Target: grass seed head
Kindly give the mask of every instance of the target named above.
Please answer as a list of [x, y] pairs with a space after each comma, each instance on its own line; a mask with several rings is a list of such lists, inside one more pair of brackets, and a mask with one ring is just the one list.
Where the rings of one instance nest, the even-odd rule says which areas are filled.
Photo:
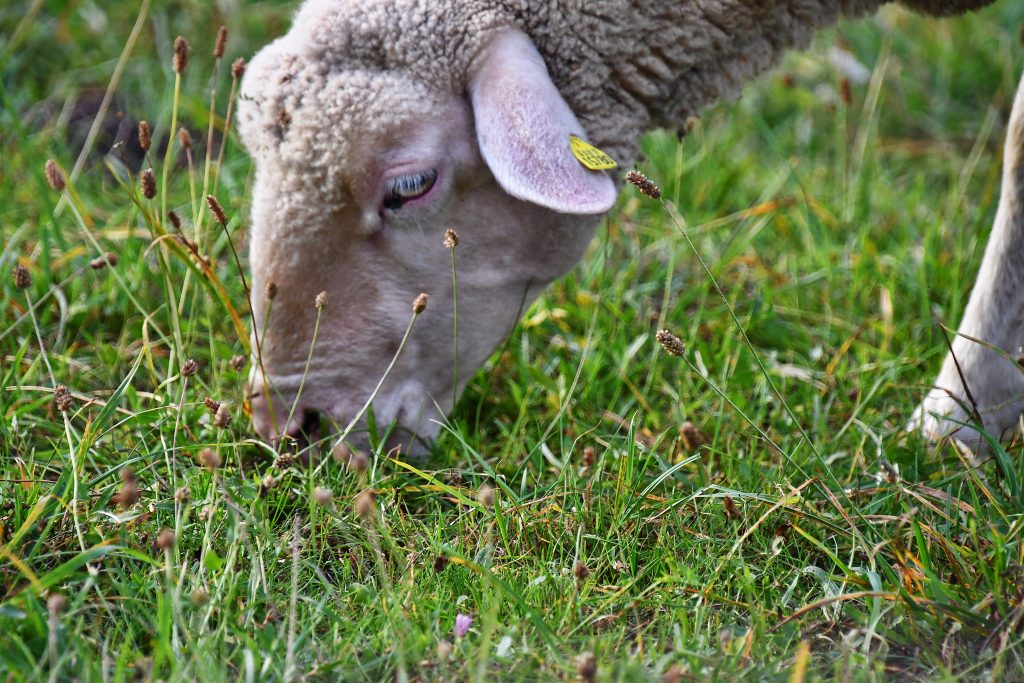
[[218, 410], [221, 403], [208, 396], [204, 398], [204, 404], [207, 409], [212, 413], [216, 414], [217, 410]]
[[48, 611], [53, 615], [58, 615], [66, 608], [67, 602], [66, 597], [60, 593], [53, 593], [48, 596], [46, 604]]
[[278, 292], [278, 288], [275, 282], [271, 281], [266, 283], [265, 290], [265, 294], [267, 299], [271, 301], [275, 299]]
[[44, 173], [46, 179], [51, 188], [59, 192], [63, 191], [66, 186], [65, 176], [63, 172], [53, 159], [49, 159], [45, 162]]
[[578, 561], [574, 563], [573, 570], [573, 575], [578, 582], [582, 582], [588, 578], [590, 574], [590, 569], [582, 562]]
[[739, 519], [741, 515], [737, 505], [732, 497], [727, 495], [723, 499], [723, 505], [727, 518], [731, 520]]
[[593, 466], [596, 460], [596, 452], [593, 446], [586, 446], [583, 451], [582, 457], [584, 466], [589, 467]]
[[227, 225], [227, 216], [222, 206], [219, 201], [214, 195], [208, 193], [206, 200], [209, 207], [216, 220], [222, 225]]
[[453, 229], [449, 228], [445, 230], [443, 244], [447, 249], [454, 249], [458, 246], [460, 239], [458, 235]]
[[246, 67], [246, 62], [244, 58], [239, 57], [233, 62], [232, 67], [232, 75], [235, 80], [240, 79], [244, 75]]
[[674, 664], [665, 671], [662, 677], [662, 683], [681, 683], [683, 676], [683, 670], [678, 664]]
[[154, 199], [157, 193], [157, 185], [154, 173], [150, 167], [141, 172], [140, 177], [140, 185], [143, 196], [147, 199]]
[[375, 495], [373, 491], [367, 490], [359, 494], [356, 498], [354, 508], [357, 515], [364, 520], [368, 520], [375, 515]]
[[186, 486], [183, 486], [176, 489], [174, 497], [175, 502], [181, 505], [185, 504], [191, 499], [192, 495], [190, 488]]
[[485, 483], [479, 489], [477, 493], [477, 499], [480, 504], [488, 508], [493, 507], [495, 502], [495, 492], [492, 486]]
[[69, 389], [66, 385], [59, 384], [55, 387], [54, 394], [54, 400], [56, 408], [63, 413], [68, 412], [71, 408], [73, 404], [73, 398]]
[[123, 508], [129, 508], [138, 502], [141, 498], [141, 492], [137, 485], [134, 481], [126, 481], [122, 487], [112, 498], [115, 503]]
[[213, 450], [205, 447], [199, 454], [198, 459], [201, 465], [213, 471], [222, 466], [222, 460], [219, 454]]
[[245, 366], [246, 362], [246, 357], [243, 355], [236, 355], [231, 358], [230, 363], [233, 370], [239, 371]]
[[192, 605], [198, 607], [206, 604], [209, 599], [209, 593], [205, 588], [200, 588], [193, 591], [189, 596], [189, 600]]
[[287, 453], [280, 453], [275, 457], [273, 465], [280, 470], [285, 470], [291, 467], [296, 463], [296, 459], [294, 455]]
[[186, 150], [190, 150], [192, 146], [192, 140], [190, 132], [184, 127], [179, 130], [179, 142], [181, 147]]
[[708, 442], [708, 439], [694, 423], [690, 421], [685, 421], [680, 425], [679, 432], [679, 437], [684, 449], [688, 452], [695, 452]]
[[330, 505], [333, 499], [333, 493], [329, 488], [321, 487], [316, 487], [313, 492], [313, 498], [317, 505], [322, 507], [326, 507]]
[[183, 362], [180, 369], [182, 376], [187, 377], [195, 376], [198, 370], [198, 363], [194, 359], [190, 358]]
[[327, 295], [326, 291], [321, 291], [316, 295], [315, 302], [316, 310], [321, 311], [325, 308], [327, 300]]
[[413, 303], [413, 309], [414, 315], [418, 315], [424, 311], [426, 307], [429, 297], [429, 295], [425, 293], [420, 293], [416, 298]]
[[661, 198], [662, 194], [660, 188], [644, 174], [640, 170], [632, 169], [626, 173], [626, 180], [635, 186], [643, 195], [656, 200]]
[[137, 482], [137, 477], [135, 471], [130, 467], [125, 467], [120, 471], [119, 476], [121, 480], [124, 484], [135, 483]]
[[174, 547], [176, 539], [176, 535], [173, 529], [165, 528], [159, 532], [156, 541], [156, 546], [159, 550], [168, 551]]
[[668, 354], [675, 356], [684, 356], [686, 347], [683, 341], [669, 330], [665, 329], [657, 332], [656, 337], [657, 340]]
[[216, 40], [213, 52], [213, 56], [219, 60], [223, 56], [225, 49], [228, 31], [226, 26], [221, 26], [218, 31]]
[[273, 475], [269, 473], [263, 477], [261, 481], [261, 487], [264, 492], [271, 490], [277, 486], [278, 481]]
[[139, 122], [138, 128], [139, 146], [144, 152], [148, 152], [150, 150], [152, 143], [152, 131], [150, 125], [145, 119]]
[[32, 285], [32, 278], [28, 268], [20, 264], [16, 264], [12, 270], [12, 274], [14, 286], [18, 289], [26, 289]]
[[189, 47], [185, 38], [179, 35], [174, 42], [174, 53], [172, 65], [175, 73], [182, 74], [186, 69], [188, 65], [189, 53]]
[[216, 412], [214, 419], [214, 426], [221, 429], [225, 429], [229, 428], [231, 421], [231, 416], [227, 404], [221, 403]]
[[596, 679], [597, 669], [597, 660], [594, 654], [588, 651], [577, 656], [576, 661], [576, 669], [580, 680], [586, 683], [590, 683]]
[[180, 231], [181, 227], [181, 222], [180, 218], [177, 213], [173, 210], [168, 210], [168, 219], [171, 224], [176, 230]]
[[105, 254], [90, 261], [89, 265], [91, 269], [98, 270], [102, 269], [109, 265], [112, 267], [116, 266], [119, 262], [119, 257], [117, 253], [113, 252], [106, 252]]

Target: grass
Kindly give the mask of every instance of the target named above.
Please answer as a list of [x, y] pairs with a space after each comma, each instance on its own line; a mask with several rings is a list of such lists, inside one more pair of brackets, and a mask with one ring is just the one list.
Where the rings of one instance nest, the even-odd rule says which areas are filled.
[[[0, 671], [8, 680], [195, 680], [298, 678], [360, 680], [570, 680], [596, 666], [596, 680], [1021, 679], [1024, 675], [1023, 459], [1019, 443], [976, 469], [948, 444], [930, 444], [900, 430], [936, 372], [945, 347], [936, 319], [956, 325], [995, 213], [1003, 128], [1024, 56], [1019, 40], [1024, 7], [1005, 0], [975, 17], [940, 24], [888, 9], [880, 20], [844, 25], [697, 122], [683, 142], [661, 132], [646, 137], [644, 170], [665, 190], [665, 205], [626, 189], [584, 262], [543, 296], [468, 388], [429, 459], [403, 463], [372, 453], [364, 471], [319, 452], [297, 460], [256, 441], [242, 406], [244, 375], [230, 360], [247, 351], [231, 315], [246, 319], [247, 307], [229, 236], [243, 253], [250, 164], [231, 135], [210, 180], [227, 212], [227, 226], [216, 225], [202, 201], [211, 87], [216, 82], [214, 127], [221, 137], [230, 89], [229, 63], [285, 30], [289, 9], [269, 2], [145, 4], [137, 39], [129, 39], [138, 8], [120, 4], [12, 2], [0, 9], [0, 208], [4, 304], [0, 334]], [[115, 71], [120, 75], [113, 110], [154, 124], [151, 158], [107, 156], [103, 135], [70, 180], [95, 107]], [[839, 43], [873, 70], [872, 80], [845, 90], [826, 53]], [[160, 202], [177, 211], [208, 268], [164, 232]], [[194, 53], [176, 98], [170, 48], [179, 33], [190, 39]], [[174, 112], [196, 141], [191, 158], [164, 147]], [[664, 354], [653, 337], [666, 326], [689, 345], [682, 359]], [[70, 175], [66, 194], [49, 190], [42, 169], [51, 157]], [[228, 52], [214, 77], [210, 51], [220, 23], [229, 26]], [[154, 201], [140, 195], [136, 175], [152, 164], [162, 187]], [[34, 283], [18, 291], [9, 275], [16, 262], [29, 267]], [[750, 344], [745, 342], [697, 255], [718, 281]], [[230, 425], [218, 428], [205, 398], [225, 404]], [[56, 383], [71, 387], [70, 410], [54, 407]], [[87, 264], [109, 250], [119, 265], [95, 270]], [[459, 613], [474, 619], [464, 638], [453, 634]], [[672, 222], [676, 208], [696, 253]], [[195, 376], [179, 372], [187, 357], [199, 362]]]

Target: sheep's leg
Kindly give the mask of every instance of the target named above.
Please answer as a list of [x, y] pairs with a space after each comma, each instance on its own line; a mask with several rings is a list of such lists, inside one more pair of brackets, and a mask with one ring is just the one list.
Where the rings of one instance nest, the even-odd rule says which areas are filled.
[[[957, 336], [931, 391], [914, 414], [911, 424], [933, 438], [952, 435], [973, 447], [983, 445], [977, 429], [959, 426], [956, 422], [968, 422], [977, 428], [979, 420], [991, 436], [1004, 440], [1011, 438], [1024, 410], [1024, 368], [1015, 360], [1021, 357], [1024, 344], [1024, 83], [1022, 79], [1008, 127], [1000, 203], [991, 236]], [[966, 337], [983, 341], [1003, 351], [995, 351]]]

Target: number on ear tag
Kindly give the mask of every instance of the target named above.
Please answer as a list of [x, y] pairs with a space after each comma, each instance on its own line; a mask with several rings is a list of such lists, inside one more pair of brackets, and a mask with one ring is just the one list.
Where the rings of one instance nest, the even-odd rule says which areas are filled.
[[614, 159], [604, 152], [588, 143], [575, 135], [570, 135], [569, 140], [572, 153], [583, 166], [593, 171], [606, 170], [616, 168], [618, 165]]

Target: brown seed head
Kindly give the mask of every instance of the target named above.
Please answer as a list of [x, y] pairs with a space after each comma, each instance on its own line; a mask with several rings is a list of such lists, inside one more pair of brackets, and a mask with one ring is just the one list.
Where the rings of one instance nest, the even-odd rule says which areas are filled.
[[190, 358], [183, 362], [180, 369], [182, 376], [187, 377], [195, 376], [198, 370], [198, 363], [194, 359]]
[[233, 62], [232, 67], [232, 75], [235, 80], [240, 79], [244, 75], [246, 67], [246, 63], [244, 58], [239, 57]]
[[595, 462], [596, 458], [596, 454], [595, 449], [591, 446], [586, 446], [583, 451], [583, 462], [584, 466], [589, 467], [593, 466]]
[[227, 216], [221, 204], [214, 195], [209, 194], [206, 199], [212, 213], [217, 221], [223, 225], [226, 225], [227, 221]]
[[644, 174], [638, 170], [632, 169], [626, 173], [626, 180], [638, 188], [641, 193], [650, 198], [656, 200], [661, 198], [661, 191], [659, 187]]
[[175, 490], [174, 500], [180, 505], [187, 503], [191, 499], [192, 495], [190, 488], [186, 486], [182, 486]]
[[685, 343], [680, 338], [673, 334], [670, 330], [665, 329], [657, 332], [656, 337], [657, 340], [668, 354], [675, 356], [683, 356], [686, 349]]
[[169, 221], [176, 230], [180, 231], [181, 227], [181, 222], [180, 218], [177, 213], [173, 210], [168, 210], [168, 217]]
[[119, 262], [119, 257], [117, 253], [113, 252], [106, 252], [105, 254], [90, 261], [90, 268], [97, 270], [103, 269], [108, 265], [112, 267], [116, 266]]
[[63, 172], [54, 160], [50, 159], [45, 162], [44, 173], [46, 179], [51, 188], [59, 192], [63, 191], [66, 186], [65, 177]]
[[441, 555], [436, 556], [434, 563], [433, 568], [436, 573], [443, 571], [449, 562], [449, 558], [443, 554], [439, 554]]
[[173, 529], [165, 528], [159, 532], [156, 541], [156, 547], [160, 550], [167, 551], [173, 548], [176, 540], [176, 535]]
[[122, 487], [111, 499], [119, 506], [126, 508], [130, 507], [139, 501], [142, 493], [134, 481], [126, 481]]
[[131, 483], [133, 484], [137, 482], [137, 477], [135, 471], [130, 467], [125, 467], [120, 471], [119, 476], [121, 480], [125, 485]]
[[237, 371], [241, 370], [245, 366], [246, 362], [246, 357], [243, 355], [236, 355], [231, 358], [230, 364], [233, 369]]
[[727, 518], [734, 520], [739, 519], [741, 516], [737, 505], [732, 497], [727, 495], [723, 499], [723, 505]]
[[849, 78], [843, 77], [840, 81], [840, 92], [842, 100], [847, 107], [852, 106], [853, 102], [853, 94], [851, 84]]
[[458, 234], [452, 229], [448, 227], [444, 234], [443, 245], [449, 249], [455, 249], [458, 245], [460, 241]]
[[16, 264], [12, 270], [12, 275], [14, 284], [17, 289], [26, 289], [32, 285], [32, 278], [28, 268], [20, 264]]
[[274, 464], [275, 467], [282, 470], [287, 469], [295, 464], [296, 460], [294, 455], [287, 453], [281, 453], [275, 457]]
[[220, 455], [212, 449], [206, 448], [199, 453], [198, 459], [201, 464], [212, 471], [218, 469], [222, 464], [222, 459]]
[[178, 74], [182, 74], [187, 69], [189, 54], [189, 48], [186, 39], [179, 35], [174, 42], [173, 70]]
[[662, 683], [681, 683], [683, 676], [683, 670], [678, 664], [674, 664], [665, 671], [662, 677]]
[[485, 507], [493, 507], [495, 500], [495, 492], [492, 486], [485, 483], [479, 489], [477, 493], [477, 499], [480, 504]]
[[213, 56], [218, 59], [223, 58], [227, 37], [227, 30], [226, 26], [221, 26], [218, 31], [216, 40], [213, 52]]
[[276, 297], [278, 292], [278, 288], [275, 282], [271, 281], [266, 283], [265, 290], [265, 294], [268, 300], [272, 300]]
[[208, 396], [204, 398], [204, 405], [210, 412], [215, 414], [219, 408], [220, 402], [215, 400]]
[[183, 149], [187, 150], [191, 149], [192, 145], [192, 139], [189, 131], [185, 128], [181, 128], [179, 131], [179, 139], [180, 145]]
[[196, 607], [204, 605], [208, 602], [209, 596], [209, 592], [203, 588], [199, 588], [191, 593], [189, 599], [191, 604]]
[[582, 682], [589, 683], [595, 680], [597, 671], [597, 660], [595, 656], [592, 652], [585, 652], [576, 657], [577, 674]]
[[429, 297], [429, 295], [425, 293], [420, 293], [416, 298], [413, 303], [413, 311], [415, 315], [420, 315], [426, 307]]
[[199, 514], [199, 520], [204, 523], [208, 522], [210, 520], [215, 516], [216, 512], [216, 507], [213, 505], [208, 505], [203, 507]]
[[230, 427], [231, 419], [231, 415], [226, 403], [221, 403], [216, 412], [214, 419], [214, 426], [220, 429], [226, 429]]
[[157, 193], [157, 185], [153, 169], [149, 168], [142, 171], [140, 175], [140, 184], [143, 196], [148, 199], [153, 199]]
[[67, 602], [66, 597], [60, 593], [51, 593], [47, 599], [47, 608], [50, 614], [55, 615], [59, 614], [66, 608]]
[[333, 493], [329, 488], [321, 487], [316, 487], [313, 493], [313, 497], [316, 504], [322, 507], [326, 507], [330, 505], [333, 499]]
[[359, 494], [356, 499], [354, 507], [357, 514], [360, 518], [366, 520], [372, 517], [375, 511], [375, 495], [373, 491], [367, 490]]
[[144, 152], [148, 152], [150, 150], [152, 142], [152, 133], [150, 125], [147, 121], [143, 120], [139, 122], [138, 128], [139, 146]]
[[327, 296], [326, 291], [322, 291], [318, 293], [315, 299], [315, 306], [318, 311], [322, 311], [326, 305], [327, 300]]
[[277, 486], [278, 480], [271, 474], [266, 474], [261, 481], [261, 486], [265, 491], [269, 491]]
[[573, 572], [575, 579], [580, 582], [584, 581], [590, 574], [590, 569], [583, 563], [578, 561], [574, 563]]
[[69, 389], [66, 385], [59, 384], [55, 387], [54, 394], [54, 400], [56, 408], [62, 413], [70, 410], [73, 404], [73, 398]]
[[707, 438], [693, 422], [689, 421], [685, 421], [679, 428], [679, 435], [683, 448], [688, 452], [695, 452], [707, 443]]

